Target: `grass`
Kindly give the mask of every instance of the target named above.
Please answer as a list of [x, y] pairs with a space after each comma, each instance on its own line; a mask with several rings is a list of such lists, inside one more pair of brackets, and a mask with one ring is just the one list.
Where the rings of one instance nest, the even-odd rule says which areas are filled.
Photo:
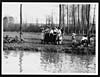
[[[95, 51], [94, 49], [96, 48], [91, 47], [93, 48], [87, 48], [89, 49], [85, 48], [81, 48], [81, 47], [76, 48], [72, 48], [71, 45], [71, 36], [67, 35], [64, 36], [64, 38], [63, 45], [59, 45], [45, 44], [40, 44], [41, 40], [40, 41], [41, 37], [40, 33], [25, 32], [23, 33], [23, 37], [25, 41], [26, 42], [20, 43], [9, 43], [11, 44], [7, 43], [4, 43], [3, 46], [3, 50], [16, 50], [31, 51], [43, 51], [54, 52], [58, 52], [73, 53], [78, 53], [76, 54], [81, 53], [83, 54], [87, 52], [87, 51], [93, 53], [94, 55]], [[12, 37], [14, 37], [16, 34], [18, 37], [19, 33], [15, 32], [5, 32], [4, 31], [3, 36], [8, 35]], [[80, 40], [82, 37], [83, 36], [76, 36], [77, 40]]]

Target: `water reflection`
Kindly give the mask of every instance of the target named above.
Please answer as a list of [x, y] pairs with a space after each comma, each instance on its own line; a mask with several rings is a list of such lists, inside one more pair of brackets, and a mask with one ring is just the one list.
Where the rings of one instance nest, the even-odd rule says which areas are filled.
[[19, 59], [18, 60], [19, 56], [18, 58], [19, 52], [15, 51], [5, 51], [4, 50], [3, 55], [2, 59], [3, 57], [2, 62], [2, 70], [3, 74], [17, 74], [19, 71], [19, 65], [18, 67]]
[[41, 52], [41, 59], [42, 63], [48, 64], [49, 63], [57, 64], [59, 61], [59, 54], [55, 52], [50, 53], [52, 52]]
[[[54, 74], [54, 72], [59, 73], [59, 72], [62, 73], [66, 72], [67, 73], [76, 73], [74, 72], [81, 73], [79, 72], [83, 73], [86, 73], [95, 72], [95, 65], [94, 67], [95, 63], [94, 56], [88, 55], [78, 55], [72, 54], [60, 53], [56, 53], [52, 52], [54, 53], [46, 52], [41, 52], [41, 60], [42, 66], [45, 71], [53, 72]], [[92, 67], [93, 68], [90, 67], [91, 65]]]
[[19, 68], [20, 66], [19, 70], [20, 68], [20, 73], [23, 71], [22, 66], [22, 62], [23, 58], [22, 60], [23, 56], [23, 51], [20, 51], [19, 62]]
[[95, 56], [93, 55], [88, 55], [90, 54], [84, 55], [78, 55], [71, 53], [73, 54], [64, 53], [52, 52], [44, 51], [40, 52], [26, 51], [28, 52], [24, 51], [4, 51], [3, 54], [3, 59], [2, 70], [4, 74], [16, 74], [23, 73], [27, 74], [42, 73], [95, 73], [96, 71]]
[[[41, 65], [45, 71], [52, 72], [61, 72], [61, 68], [62, 66], [60, 62], [61, 62], [60, 59], [61, 61], [60, 57], [61, 58], [59, 53], [55, 52], [41, 52]], [[58, 68], [59, 68], [59, 69], [58, 70]]]

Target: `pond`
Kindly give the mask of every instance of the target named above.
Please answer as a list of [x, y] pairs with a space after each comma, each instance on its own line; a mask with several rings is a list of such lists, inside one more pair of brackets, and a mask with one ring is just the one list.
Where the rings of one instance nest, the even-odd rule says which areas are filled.
[[65, 74], [70, 73], [96, 73], [96, 64], [95, 59], [96, 59], [95, 55], [88, 55], [90, 54], [84, 55], [69, 54], [67, 53], [52, 52], [44, 51], [39, 52], [31, 51], [10, 51], [6, 50], [3, 52], [2, 59], [2, 74], [44, 74], [48, 73], [46, 74], [53, 73], [67, 73]]

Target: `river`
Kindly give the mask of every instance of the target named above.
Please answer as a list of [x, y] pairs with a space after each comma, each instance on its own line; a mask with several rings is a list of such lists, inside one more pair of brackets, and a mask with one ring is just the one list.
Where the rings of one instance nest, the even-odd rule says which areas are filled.
[[50, 74], [55, 73], [55, 74], [58, 73], [67, 73], [65, 74], [70, 73], [95, 73], [96, 71], [96, 62], [95, 58], [96, 59], [95, 55], [88, 55], [90, 54], [84, 55], [69, 54], [67, 53], [52, 52], [40, 51], [42, 52], [28, 51], [13, 51], [5, 50], [7, 51], [3, 51], [2, 60], [2, 74], [47, 74], [52, 73]]

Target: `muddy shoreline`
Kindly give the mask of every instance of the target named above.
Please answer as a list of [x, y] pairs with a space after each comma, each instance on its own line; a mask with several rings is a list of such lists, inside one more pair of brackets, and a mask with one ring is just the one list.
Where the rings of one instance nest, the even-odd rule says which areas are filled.
[[45, 44], [41, 44], [37, 43], [38, 44], [32, 43], [4, 43], [3, 45], [3, 49], [4, 51], [7, 50], [9, 51], [10, 50], [26, 51], [34, 51], [38, 52], [41, 51], [39, 52], [44, 51], [48, 52], [46, 51], [51, 52], [55, 52], [68, 53], [81, 54], [95, 54], [95, 48], [93, 47], [79, 47], [75, 48], [71, 47], [71, 43], [60, 45]]

